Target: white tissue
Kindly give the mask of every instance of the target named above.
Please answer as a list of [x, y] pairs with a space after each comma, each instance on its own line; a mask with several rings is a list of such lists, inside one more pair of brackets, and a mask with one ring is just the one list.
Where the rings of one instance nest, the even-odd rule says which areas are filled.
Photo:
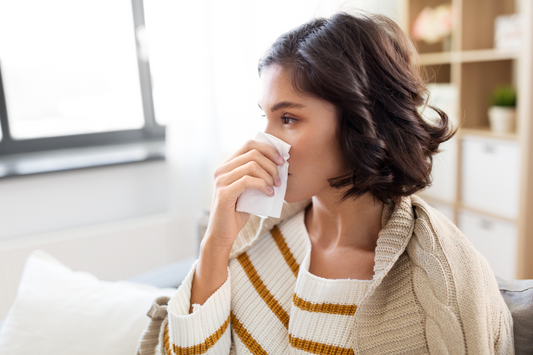
[[285, 161], [282, 165], [278, 165], [279, 174], [281, 181], [280, 187], [273, 186], [275, 194], [272, 198], [258, 189], [247, 189], [239, 196], [236, 207], [236, 211], [251, 213], [265, 219], [267, 216], [279, 218], [280, 217], [286, 191], [287, 187], [288, 173], [289, 163], [286, 161], [290, 158], [289, 151], [292, 146], [276, 137], [259, 131], [254, 140], [273, 146], [283, 158]]

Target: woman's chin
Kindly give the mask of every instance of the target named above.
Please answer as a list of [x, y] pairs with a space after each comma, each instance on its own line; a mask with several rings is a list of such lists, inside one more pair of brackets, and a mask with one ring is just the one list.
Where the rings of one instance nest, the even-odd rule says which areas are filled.
[[291, 195], [288, 188], [284, 197], [284, 201], [287, 203], [294, 203], [294, 200], [292, 194]]
[[284, 200], [286, 203], [294, 203], [294, 201], [286, 196]]
[[284, 198], [285, 202], [290, 203], [295, 203], [303, 201], [309, 198], [308, 196], [299, 196], [290, 192], [288, 189]]

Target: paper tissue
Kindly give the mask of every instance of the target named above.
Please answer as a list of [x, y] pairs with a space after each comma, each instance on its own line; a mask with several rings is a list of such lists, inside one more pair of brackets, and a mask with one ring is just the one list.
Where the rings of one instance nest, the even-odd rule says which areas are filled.
[[275, 194], [272, 198], [259, 190], [255, 189], [247, 189], [239, 196], [236, 207], [236, 211], [250, 213], [258, 216], [262, 218], [271, 217], [280, 217], [286, 191], [287, 187], [288, 173], [289, 163], [286, 161], [290, 158], [289, 151], [292, 146], [276, 137], [262, 132], [260, 132], [256, 135], [255, 140], [269, 145], [275, 148], [285, 161], [282, 165], [278, 165], [279, 174], [281, 181], [280, 187], [273, 186]]

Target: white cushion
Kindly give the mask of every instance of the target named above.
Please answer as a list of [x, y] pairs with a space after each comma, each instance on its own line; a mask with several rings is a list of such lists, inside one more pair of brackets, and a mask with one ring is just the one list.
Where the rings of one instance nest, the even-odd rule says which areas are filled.
[[171, 296], [177, 291], [171, 288], [162, 289], [152, 286], [123, 281], [117, 282], [100, 281], [93, 275], [83, 272], [74, 272], [49, 255], [41, 251], [34, 251], [27, 260], [15, 302], [9, 312], [0, 332], [0, 354], [24, 355], [47, 354], [60, 355], [64, 354], [133, 355], [140, 337], [149, 320], [146, 314], [155, 298], [162, 295]]

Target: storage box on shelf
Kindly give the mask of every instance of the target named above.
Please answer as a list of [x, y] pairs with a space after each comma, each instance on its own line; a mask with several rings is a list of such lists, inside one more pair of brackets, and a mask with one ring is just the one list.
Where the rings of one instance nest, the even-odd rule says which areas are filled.
[[468, 238], [476, 248], [487, 260], [496, 274], [501, 278], [510, 279], [514, 279], [516, 275], [517, 224], [501, 219], [489, 217], [485, 214], [477, 213], [465, 210], [461, 210], [459, 214], [458, 225], [460, 229]]
[[[426, 6], [433, 7], [451, 2], [456, 19], [451, 36], [451, 50], [443, 50], [443, 43], [429, 45], [421, 41], [416, 42], [422, 71], [431, 83], [448, 83], [457, 88], [457, 112], [445, 112], [459, 117], [460, 128], [455, 138], [450, 142], [442, 145], [443, 151], [434, 158], [434, 167], [432, 172], [433, 186], [422, 192], [421, 196], [453, 221], [488, 260], [496, 274], [505, 278], [533, 278], [533, 219], [527, 216], [533, 216], [533, 109], [533, 103], [527, 99], [533, 95], [533, 3], [529, 0], [403, 0], [403, 27], [409, 34], [417, 16]], [[518, 88], [517, 115], [517, 129], [515, 133], [494, 133], [489, 129], [488, 113], [490, 93], [499, 85], [512, 85]], [[518, 13], [522, 16], [522, 49], [494, 49], [494, 24], [497, 16]]]
[[462, 154], [461, 179], [462, 191], [461, 202], [467, 206], [515, 221], [518, 217], [519, 197], [519, 160], [520, 151], [517, 141], [464, 135], [462, 139]]

